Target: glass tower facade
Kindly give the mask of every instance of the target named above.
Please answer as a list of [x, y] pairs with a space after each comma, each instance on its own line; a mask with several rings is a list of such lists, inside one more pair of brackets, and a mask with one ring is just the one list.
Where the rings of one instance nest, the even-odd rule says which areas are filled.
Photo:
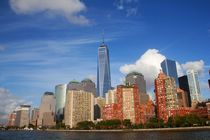
[[161, 62], [161, 67], [163, 72], [168, 76], [173, 77], [176, 83], [177, 87], [179, 87], [178, 77], [177, 73], [176, 62], [172, 60], [166, 59], [165, 60]]
[[198, 73], [193, 70], [188, 70], [187, 73], [189, 87], [190, 91], [191, 101], [201, 101], [201, 96], [199, 83], [198, 78]]
[[105, 97], [105, 93], [107, 93], [111, 88], [111, 80], [110, 69], [109, 56], [109, 52], [107, 46], [103, 43], [98, 49], [98, 58], [97, 75], [97, 96], [104, 97]]
[[61, 85], [57, 85], [55, 88], [55, 92], [56, 104], [56, 109], [55, 107], [56, 111], [56, 120], [57, 122], [61, 122], [64, 118], [64, 111], [66, 96], [66, 91], [67, 85], [65, 84], [59, 84]]

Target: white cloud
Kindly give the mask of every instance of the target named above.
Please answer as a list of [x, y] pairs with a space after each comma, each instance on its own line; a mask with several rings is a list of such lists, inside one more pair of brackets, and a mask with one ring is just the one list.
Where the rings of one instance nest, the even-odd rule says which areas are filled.
[[116, 0], [114, 4], [118, 11], [119, 10], [123, 10], [121, 11], [125, 10], [127, 18], [129, 16], [136, 15], [138, 11], [138, 8], [136, 7], [138, 3], [138, 0]]
[[159, 52], [158, 50], [154, 49], [149, 49], [133, 64], [125, 64], [125, 65], [120, 67], [120, 71], [125, 74], [127, 74], [131, 72], [135, 71], [139, 72], [143, 74], [147, 83], [147, 88], [150, 89], [152, 88], [154, 84], [154, 80], [159, 72], [161, 68], [160, 64], [166, 57]]
[[186, 71], [192, 69], [196, 71], [200, 74], [202, 74], [204, 70], [204, 61], [202, 60], [198, 60], [200, 61], [193, 61], [187, 62], [184, 64], [182, 64], [183, 69]]
[[51, 14], [65, 17], [70, 23], [84, 25], [89, 24], [89, 20], [85, 17], [79, 13], [86, 10], [86, 7], [84, 3], [79, 0], [10, 0], [10, 5], [13, 11], [18, 14], [28, 14], [45, 13], [49, 13]]
[[0, 120], [1, 123], [6, 121], [8, 114], [15, 110], [20, 104], [22, 104], [26, 103], [25, 101], [20, 99], [11, 93], [10, 92], [10, 91], [4, 88], [0, 88], [0, 117], [1, 115]]
[[[127, 74], [134, 71], [139, 72], [143, 74], [147, 83], [147, 89], [155, 88], [154, 87], [154, 80], [157, 76], [161, 68], [160, 64], [166, 57], [157, 50], [155, 49], [149, 49], [133, 64], [126, 64], [120, 67], [120, 71], [124, 74]], [[192, 69], [198, 71], [200, 75], [201, 74], [204, 72], [204, 61], [202, 60], [198, 61], [195, 61], [187, 62], [184, 64], [179, 64], [177, 61], [176, 64], [178, 76], [183, 76], [188, 69]]]
[[129, 8], [126, 10], [127, 12], [126, 16], [128, 17], [129, 16], [136, 15], [138, 11], [138, 8]]

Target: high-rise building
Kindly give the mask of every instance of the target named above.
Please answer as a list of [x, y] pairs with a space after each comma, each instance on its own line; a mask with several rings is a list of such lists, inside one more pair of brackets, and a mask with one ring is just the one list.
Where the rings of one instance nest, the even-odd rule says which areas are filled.
[[32, 125], [37, 126], [37, 123], [39, 115], [39, 108], [33, 108], [31, 114], [31, 124], [34, 124]]
[[191, 102], [190, 91], [188, 81], [188, 79], [186, 75], [182, 76], [178, 78], [180, 90], [181, 89], [185, 91], [187, 95], [187, 99], [188, 103], [187, 102], [188, 107], [191, 107]]
[[133, 124], [137, 124], [145, 122], [144, 119], [144, 113], [142, 110], [140, 103], [138, 87], [136, 85], [128, 86], [119, 85], [118, 87], [117, 85], [116, 99], [116, 103], [108, 104], [105, 105], [103, 109], [103, 118], [104, 120], [117, 119], [123, 120], [125, 119], [129, 119]]
[[178, 77], [176, 65], [176, 62], [173, 60], [166, 59], [162, 61], [161, 64], [162, 71], [168, 76], [173, 77], [176, 83], [177, 87], [179, 87]]
[[103, 43], [98, 49], [98, 58], [97, 75], [97, 96], [105, 97], [105, 93], [107, 93], [111, 88], [111, 79], [110, 68], [109, 55], [109, 51], [107, 46]]
[[138, 89], [139, 89], [140, 99], [140, 103], [142, 104], [146, 104], [148, 102], [149, 98], [149, 96], [146, 92], [146, 82], [143, 75], [140, 73], [136, 72], [133, 72], [129, 73], [126, 77], [125, 83], [129, 85], [137, 85]]
[[170, 116], [170, 110], [178, 108], [178, 102], [176, 88], [175, 82], [173, 78], [165, 75], [162, 71], [158, 74], [158, 76], [155, 80], [155, 92], [156, 98], [157, 112], [158, 120], [163, 119], [165, 123], [166, 122], [168, 121], [168, 117]]
[[32, 106], [28, 105], [20, 105], [20, 109], [19, 107], [18, 110], [16, 112], [15, 126], [22, 127], [27, 127], [29, 126], [30, 116], [30, 107]]
[[68, 85], [67, 86], [67, 90], [81, 90], [93, 93], [94, 97], [96, 94], [96, 89], [95, 84], [92, 80], [88, 79], [86, 79], [82, 80], [81, 82], [79, 82], [75, 80], [70, 81]]
[[77, 80], [72, 80], [72, 82], [71, 80], [67, 86], [67, 90], [81, 90], [81, 86], [80, 82], [76, 81]]
[[[55, 98], [54, 93], [50, 92], [45, 92], [43, 96], [42, 95], [41, 103], [39, 109], [39, 116], [37, 124], [39, 126], [43, 126], [50, 127], [55, 125], [54, 119], [55, 117]], [[47, 119], [48, 121], [43, 121]], [[50, 122], [52, 123], [49, 124], [49, 122]], [[50, 116], [48, 115], [51, 114]], [[48, 122], [46, 123], [44, 122]]]
[[71, 128], [76, 127], [77, 123], [83, 121], [93, 121], [94, 119], [94, 96], [92, 93], [81, 90], [68, 90], [66, 96], [65, 113], [65, 117], [64, 119], [66, 127], [67, 127]]
[[132, 85], [136, 84], [138, 86], [140, 94], [145, 94], [146, 92], [146, 82], [143, 75], [140, 73], [136, 72], [132, 72], [130, 73], [126, 76], [125, 81], [127, 84]]
[[188, 80], [190, 92], [191, 100], [193, 102], [201, 102], [201, 95], [199, 83], [198, 78], [198, 73], [196, 71], [192, 70], [188, 70], [187, 73]]
[[56, 104], [55, 108], [56, 118], [56, 122], [62, 122], [62, 121], [64, 118], [64, 110], [66, 98], [66, 91], [67, 85], [65, 84], [59, 84], [61, 85], [57, 85], [55, 88], [55, 96]]
[[17, 111], [14, 111], [8, 115], [7, 127], [8, 126], [15, 126], [16, 112]]
[[81, 84], [82, 90], [93, 93], [94, 96], [96, 96], [96, 90], [95, 83], [91, 80], [89, 79], [85, 79], [81, 81]]

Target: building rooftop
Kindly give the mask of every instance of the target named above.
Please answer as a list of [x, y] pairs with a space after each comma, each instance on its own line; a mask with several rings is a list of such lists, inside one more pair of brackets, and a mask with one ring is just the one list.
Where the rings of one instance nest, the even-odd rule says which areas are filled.
[[70, 84], [75, 83], [80, 83], [78, 81], [74, 79], [75, 80], [73, 80], [69, 82]]
[[45, 95], [54, 95], [54, 93], [52, 92], [48, 92], [48, 91], [43, 94]]
[[90, 79], [87, 78], [81, 81], [82, 82], [89, 82], [93, 83], [94, 82]]
[[142, 76], [144, 75], [138, 72], [134, 71], [132, 73], [131, 71], [128, 75], [127, 73], [127, 76], [132, 76], [137, 75]]

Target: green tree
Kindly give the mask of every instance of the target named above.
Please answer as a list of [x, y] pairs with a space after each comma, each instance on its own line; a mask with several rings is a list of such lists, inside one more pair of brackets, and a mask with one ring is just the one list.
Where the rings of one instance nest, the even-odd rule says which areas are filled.
[[92, 129], [96, 126], [95, 125], [92, 121], [84, 121], [77, 123], [77, 129], [88, 130]]
[[124, 119], [126, 120], [122, 120], [124, 121], [122, 122], [126, 129], [127, 128], [131, 128], [131, 123], [130, 119]]

